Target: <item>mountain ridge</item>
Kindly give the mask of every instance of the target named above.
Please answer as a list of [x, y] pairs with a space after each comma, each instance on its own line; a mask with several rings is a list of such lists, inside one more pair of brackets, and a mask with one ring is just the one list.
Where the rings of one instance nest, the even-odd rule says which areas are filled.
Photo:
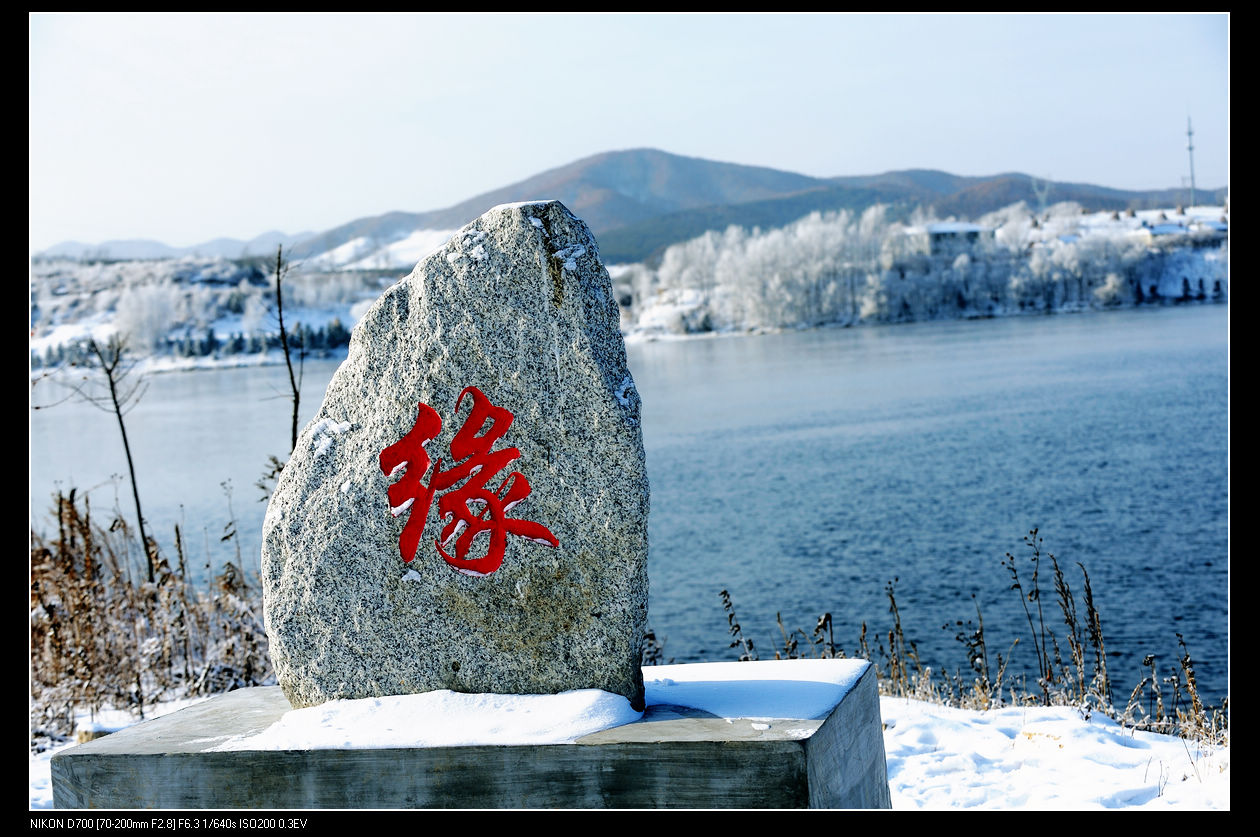
[[[312, 259], [356, 241], [355, 254], [380, 252], [420, 230], [456, 230], [498, 204], [543, 198], [560, 200], [592, 228], [608, 263], [651, 260], [672, 244], [732, 224], [767, 227], [784, 225], [813, 211], [862, 210], [875, 203], [887, 204], [895, 216], [907, 216], [916, 207], [931, 207], [941, 216], [975, 217], [1022, 200], [1038, 206], [1033, 176], [1014, 172], [983, 176], [958, 175], [934, 169], [905, 169], [870, 175], [815, 177], [773, 168], [715, 161], [645, 148], [596, 153], [442, 209], [418, 212], [396, 211], [358, 218], [321, 232], [292, 235], [271, 231], [248, 241], [220, 239], [179, 249], [147, 240], [112, 241], [90, 246], [67, 241], [35, 255], [49, 257], [157, 258], [196, 254], [231, 258], [265, 255], [283, 243], [294, 259]], [[1048, 202], [1074, 201], [1091, 210], [1142, 208], [1176, 205], [1186, 190], [1125, 190], [1091, 184], [1050, 182]], [[1198, 190], [1206, 198], [1220, 203], [1228, 191], [1224, 188]]]

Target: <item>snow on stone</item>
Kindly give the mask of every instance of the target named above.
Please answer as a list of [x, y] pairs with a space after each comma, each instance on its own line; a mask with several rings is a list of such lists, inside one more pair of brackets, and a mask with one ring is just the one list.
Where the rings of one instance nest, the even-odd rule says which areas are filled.
[[631, 404], [629, 393], [634, 390], [633, 380], [628, 374], [624, 379], [615, 393], [615, 396], [621, 405], [627, 407]]
[[273, 522], [277, 522], [283, 519], [284, 511], [280, 504], [276, 503], [268, 503], [264, 518], [264, 526], [272, 525]]
[[546, 199], [540, 200], [531, 200], [507, 203], [498, 205], [492, 208], [489, 212], [493, 212], [497, 210], [540, 205], [544, 205], [553, 201]]
[[727, 719], [811, 719], [824, 717], [853, 687], [870, 665], [866, 660], [776, 660], [734, 663], [700, 663], [644, 667], [646, 701], [649, 705], [668, 704], [696, 708]]
[[325, 418], [318, 421], [311, 431], [313, 436], [325, 433], [341, 434], [347, 431], [352, 427], [349, 421], [339, 422], [330, 418]]
[[420, 694], [333, 701], [321, 705], [287, 712], [278, 722], [257, 735], [228, 740], [213, 750], [266, 750], [474, 746], [479, 744], [514, 745], [569, 743], [587, 734], [636, 720], [642, 715], [631, 709], [625, 697], [587, 688], [554, 695], [514, 695], [464, 694], [443, 690]]
[[318, 458], [325, 454], [331, 446], [334, 436], [348, 431], [351, 426], [350, 422], [338, 422], [329, 418], [323, 418], [311, 428], [311, 437], [314, 448], [314, 456]]
[[452, 251], [446, 255], [447, 261], [453, 265], [458, 260], [466, 257], [475, 262], [479, 262], [487, 258], [487, 253], [481, 242], [485, 240], [486, 232], [479, 230], [470, 230], [464, 232], [458, 240], [453, 240]]
[[571, 245], [553, 253], [554, 256], [564, 262], [564, 269], [574, 272], [577, 270], [576, 259], [585, 254], [586, 250], [582, 245]]
[[[588, 689], [552, 695], [463, 694], [442, 690], [413, 695], [333, 701], [314, 707], [290, 711], [268, 729], [255, 735], [235, 738], [214, 748], [218, 750], [267, 750], [569, 743], [584, 735], [640, 719], [624, 696]], [[870, 664], [862, 660], [797, 660], [742, 663], [709, 663], [648, 667], [644, 671], [647, 704], [684, 705], [730, 719], [810, 719], [823, 717], [854, 686]], [[408, 570], [403, 580], [412, 580], [415, 570]]]

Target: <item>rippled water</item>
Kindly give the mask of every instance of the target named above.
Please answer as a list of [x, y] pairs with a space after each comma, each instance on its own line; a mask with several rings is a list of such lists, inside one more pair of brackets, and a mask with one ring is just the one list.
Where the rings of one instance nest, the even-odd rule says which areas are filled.
[[[633, 346], [630, 361], [641, 387], [652, 490], [651, 620], [678, 661], [732, 657], [718, 591], [730, 590], [740, 622], [764, 656], [781, 644], [776, 612], [787, 627], [811, 631], [820, 613], [832, 613], [837, 641], [852, 655], [865, 621], [872, 644], [893, 625], [884, 586], [892, 579], [904, 628], [926, 665], [967, 668], [954, 621], [976, 619], [972, 593], [983, 612], [992, 664], [1023, 628], [1012, 666], [1036, 669], [1024, 612], [1001, 560], [1008, 550], [1016, 555], [1026, 584], [1032, 567], [1021, 539], [1035, 525], [1062, 565], [1082, 611], [1080, 561], [1089, 573], [1115, 681], [1125, 695], [1139, 680], [1142, 655], [1155, 652], [1160, 676], [1171, 674], [1177, 658], [1176, 632], [1186, 636], [1203, 690], [1217, 700], [1227, 691], [1228, 500], [1227, 309], [1211, 307], [925, 324]], [[1063, 637], [1048, 565], [1041, 578], [1044, 623]]]
[[[1012, 667], [1035, 667], [1024, 611], [1001, 562], [1007, 550], [1017, 555], [1025, 583], [1031, 570], [1020, 538], [1036, 525], [1064, 568], [1082, 609], [1080, 561], [1089, 572], [1118, 691], [1126, 695], [1140, 677], [1142, 655], [1155, 653], [1160, 676], [1173, 673], [1183, 633], [1206, 696], [1217, 701], [1228, 690], [1228, 309], [1222, 305], [801, 332], [632, 345], [628, 356], [644, 401], [644, 429], [652, 491], [650, 620], [676, 661], [734, 659], [718, 591], [729, 589], [743, 627], [765, 657], [781, 642], [775, 618], [809, 633], [821, 612], [832, 613], [836, 642], [852, 654], [865, 621], [871, 646], [892, 626], [884, 587], [892, 579], [904, 629], [926, 664], [952, 671], [967, 664], [953, 621], [975, 619], [974, 594], [983, 614], [993, 664], [1023, 629]], [[288, 431], [285, 372], [275, 368], [155, 375], [149, 392], [128, 418], [146, 514], [167, 549], [181, 518], [197, 564], [223, 560], [218, 538], [229, 518], [222, 482], [230, 480], [246, 563], [255, 567], [263, 509], [253, 485], [268, 455], [286, 450]], [[112, 416], [71, 402], [31, 416], [31, 525], [48, 528], [47, 499], [56, 486], [88, 489], [98, 511], [114, 505], [112, 475], [126, 472]], [[313, 415], [336, 363], [308, 363], [302, 421]], [[1047, 567], [1042, 570], [1046, 626], [1063, 635]], [[126, 484], [116, 483], [123, 511], [131, 516]]]

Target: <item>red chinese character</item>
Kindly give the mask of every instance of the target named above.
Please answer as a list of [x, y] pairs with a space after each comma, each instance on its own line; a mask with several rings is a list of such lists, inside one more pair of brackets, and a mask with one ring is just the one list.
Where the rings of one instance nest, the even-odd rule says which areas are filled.
[[[390, 478], [402, 471], [403, 477], [387, 489], [393, 515], [411, 511], [398, 543], [405, 563], [414, 559], [434, 495], [464, 481], [462, 486], [449, 491], [438, 499], [438, 518], [447, 521], [434, 545], [447, 563], [464, 574], [487, 575], [502, 565], [508, 533], [558, 547], [558, 540], [546, 527], [532, 521], [507, 517], [507, 511], [530, 495], [529, 481], [520, 473], [512, 470], [493, 492], [486, 485], [521, 454], [515, 446], [492, 452], [493, 445], [507, 432], [514, 418], [509, 410], [494, 405], [477, 387], [468, 386], [461, 392], [456, 404], [457, 412], [466, 395], [472, 396], [472, 409], [449, 446], [454, 465], [445, 470], [438, 458], [427, 486], [420, 481], [431, 465], [426, 446], [441, 432], [442, 422], [435, 410], [420, 402], [416, 424], [401, 440], [380, 452], [380, 468]], [[490, 536], [486, 554], [477, 558], [467, 558], [476, 537], [485, 531]], [[444, 550], [454, 541], [455, 556]], [[477, 435], [488, 422], [485, 432]]]

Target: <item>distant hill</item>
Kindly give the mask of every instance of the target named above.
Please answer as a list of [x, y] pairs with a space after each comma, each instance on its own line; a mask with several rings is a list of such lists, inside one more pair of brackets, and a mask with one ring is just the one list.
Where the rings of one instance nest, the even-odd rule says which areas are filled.
[[832, 211], [845, 209], [860, 211], [875, 203], [891, 203], [889, 196], [877, 189], [822, 185], [781, 197], [736, 204], [709, 206], [670, 213], [596, 234], [602, 257], [611, 264], [651, 260], [660, 255], [669, 245], [696, 237], [710, 230], [721, 231], [732, 225], [767, 229], [784, 226], [814, 211]]
[[63, 242], [40, 252], [38, 256], [66, 258], [79, 260], [94, 259], [112, 259], [123, 260], [157, 258], [171, 258], [179, 255], [179, 250], [156, 240], [112, 240], [97, 244], [90, 244], [74, 241]]
[[[98, 245], [66, 243], [44, 253], [76, 257], [143, 258], [178, 255], [220, 255], [231, 258], [271, 254], [281, 242], [295, 259], [317, 259], [327, 264], [372, 263], [402, 262], [417, 252], [404, 242], [419, 230], [456, 230], [497, 204], [527, 200], [558, 198], [593, 229], [605, 261], [613, 263], [653, 260], [670, 245], [730, 225], [780, 227], [812, 212], [846, 209], [859, 212], [876, 203], [888, 205], [894, 217], [907, 217], [917, 207], [932, 207], [939, 217], [973, 218], [1020, 201], [1039, 206], [1032, 176], [1016, 173], [964, 177], [937, 170], [914, 169], [871, 175], [818, 178], [769, 168], [718, 162], [646, 148], [597, 154], [477, 196], [445, 209], [422, 212], [397, 211], [358, 219], [320, 233], [289, 236], [272, 232], [246, 242], [222, 238], [191, 248], [171, 248], [158, 242], [108, 242]], [[1049, 183], [1048, 202], [1074, 201], [1091, 210], [1176, 206], [1185, 199], [1185, 190], [1127, 191], [1089, 184]], [[1199, 202], [1224, 202], [1226, 189], [1199, 190]], [[339, 260], [329, 255], [338, 248], [348, 256]]]
[[[964, 177], [938, 171], [910, 170], [868, 176], [831, 178], [828, 185], [784, 196], [746, 203], [684, 210], [597, 233], [602, 255], [608, 263], [653, 261], [671, 244], [691, 239], [709, 230], [722, 230], [731, 225], [768, 228], [783, 226], [814, 211], [849, 210], [859, 212], [877, 203], [889, 206], [891, 217], [906, 220], [916, 207], [932, 208], [939, 217], [974, 218], [1024, 200], [1034, 210], [1039, 204], [1031, 175], [1013, 173], [981, 177]], [[1185, 189], [1130, 191], [1085, 184], [1051, 182], [1047, 203], [1074, 202], [1091, 211], [1137, 209], [1177, 206], [1186, 199]], [[1223, 204], [1228, 190], [1198, 190], [1197, 202]]]
[[825, 180], [768, 168], [731, 164], [675, 155], [652, 149], [639, 149], [594, 155], [470, 199], [447, 209], [417, 213], [394, 212], [375, 217], [358, 219], [307, 240], [293, 250], [296, 258], [310, 257], [336, 248], [361, 236], [387, 243], [402, 238], [417, 229], [458, 229], [498, 204], [539, 199], [558, 199], [589, 225], [597, 237], [607, 231], [683, 209], [755, 201], [825, 185]]
[[96, 244], [86, 244], [78, 242], [64, 242], [41, 252], [39, 256], [68, 258], [79, 260], [98, 259], [115, 261], [168, 258], [178, 258], [186, 256], [217, 257], [236, 259], [275, 254], [278, 245], [283, 244], [287, 248], [297, 242], [310, 237], [311, 233], [306, 232], [293, 235], [272, 231], [246, 241], [232, 238], [219, 238], [200, 244], [187, 247], [173, 247], [154, 240], [111, 240]]
[[[404, 238], [418, 229], [456, 230], [497, 204], [536, 199], [559, 199], [590, 226], [599, 241], [602, 257], [610, 263], [652, 260], [671, 244], [732, 225], [770, 227], [783, 226], [811, 212], [847, 209], [859, 212], [878, 202], [891, 206], [894, 217], [908, 217], [916, 206], [932, 207], [939, 215], [973, 218], [1022, 200], [1035, 208], [1038, 204], [1031, 175], [1009, 173], [983, 177], [954, 175], [943, 171], [915, 169], [873, 175], [818, 178], [769, 168], [723, 163], [650, 149], [635, 149], [594, 155], [470, 199], [447, 209], [420, 213], [393, 212], [379, 216], [358, 219], [302, 242], [294, 251], [295, 258], [314, 257], [361, 237], [384, 245]], [[1086, 184], [1051, 183], [1049, 202], [1074, 201], [1091, 210], [1174, 206], [1185, 197], [1182, 190], [1128, 191]], [[1225, 189], [1202, 190], [1203, 200], [1223, 201]]]

